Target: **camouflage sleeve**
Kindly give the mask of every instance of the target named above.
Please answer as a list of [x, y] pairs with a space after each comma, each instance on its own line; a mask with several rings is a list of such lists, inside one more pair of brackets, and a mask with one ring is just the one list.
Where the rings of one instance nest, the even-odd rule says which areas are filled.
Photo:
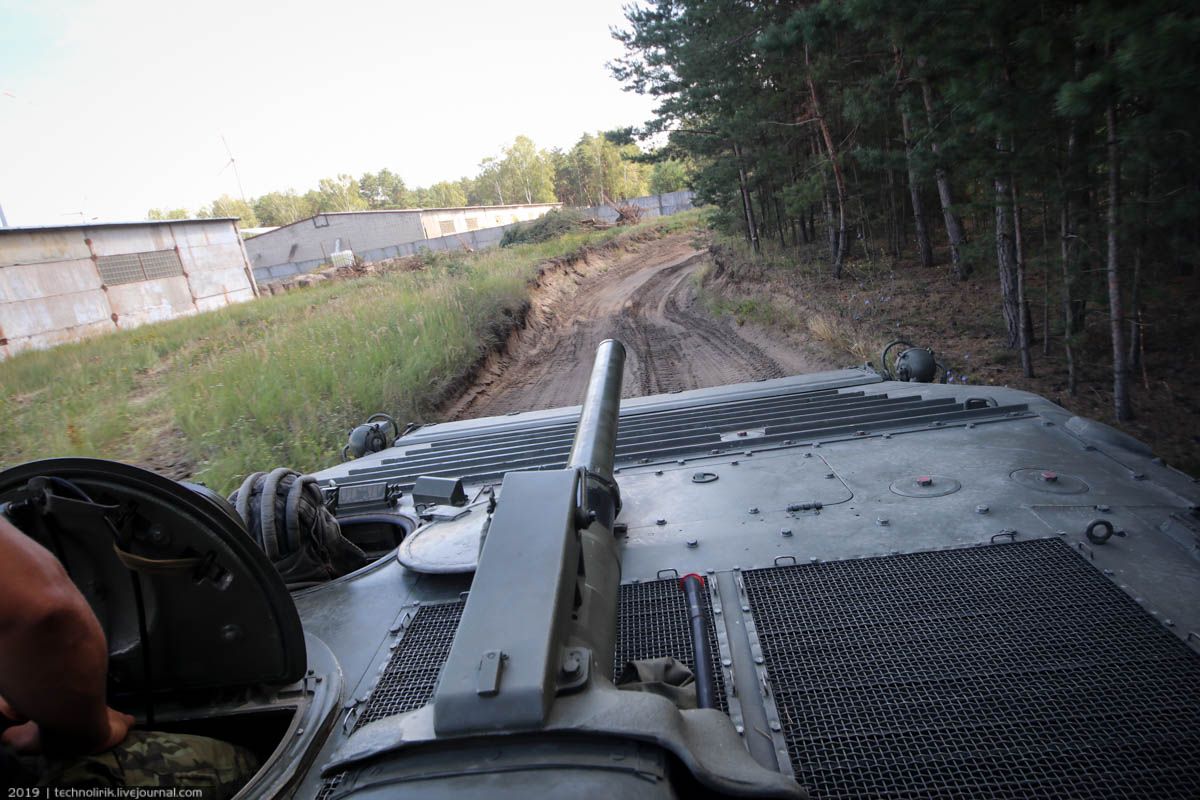
[[244, 748], [206, 737], [160, 732], [131, 731], [124, 742], [112, 749], [93, 756], [51, 761], [39, 782], [43, 786], [83, 788], [148, 787], [199, 788], [204, 790], [205, 800], [222, 800], [233, 797], [257, 770], [259, 765], [254, 755]]

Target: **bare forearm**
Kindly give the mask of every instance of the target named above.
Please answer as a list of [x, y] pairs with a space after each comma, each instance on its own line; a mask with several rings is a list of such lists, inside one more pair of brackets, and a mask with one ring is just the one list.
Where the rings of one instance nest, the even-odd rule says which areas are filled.
[[89, 606], [51, 554], [13, 528], [0, 522], [0, 545], [4, 562], [0, 569], [0, 692], [17, 713], [38, 723], [46, 739], [62, 749], [88, 752], [104, 741], [109, 731], [105, 699], [107, 649], [104, 634]]

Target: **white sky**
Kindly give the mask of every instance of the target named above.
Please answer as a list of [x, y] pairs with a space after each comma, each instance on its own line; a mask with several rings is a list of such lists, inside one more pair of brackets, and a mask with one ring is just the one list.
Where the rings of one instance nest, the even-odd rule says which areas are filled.
[[53, 0], [0, 0], [0, 202], [10, 225], [61, 224], [87, 219], [142, 219], [149, 207], [197, 209], [223, 193], [239, 194], [221, 137], [232, 147], [247, 197], [292, 188], [302, 193], [323, 177], [391, 168], [413, 186], [475, 174], [478, 162], [521, 133], [543, 147], [569, 147], [583, 132], [640, 124], [651, 116], [652, 100], [624, 92], [603, 66], [622, 52], [608, 27], [623, 24], [619, 0], [410, 0], [297, 0], [277, 4], [207, 0], [72, 2]]

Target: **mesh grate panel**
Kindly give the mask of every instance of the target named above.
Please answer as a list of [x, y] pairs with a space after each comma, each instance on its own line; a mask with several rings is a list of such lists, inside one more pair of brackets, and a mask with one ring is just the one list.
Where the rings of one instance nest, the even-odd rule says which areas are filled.
[[98, 256], [96, 263], [102, 280], [105, 285], [111, 286], [184, 275], [178, 252], [172, 249], [156, 251]]
[[[621, 585], [619, 596], [619, 607], [613, 678], [617, 677], [626, 661], [671, 656], [694, 670], [693, 640], [688, 615], [685, 595], [675, 579]], [[708, 594], [703, 594], [710, 656], [716, 688], [718, 707], [728, 713], [728, 708], [717, 640]]]
[[[432, 697], [441, 668], [448, 657], [465, 605], [462, 601], [420, 607], [405, 630], [365, 708], [355, 723], [354, 730], [372, 721], [419, 708], [427, 703]], [[693, 668], [692, 640], [684, 595], [674, 580], [620, 586], [617, 642], [614, 674], [626, 660], [671, 656]], [[719, 707], [727, 711], [724, 682], [720, 667], [720, 657], [708, 597], [705, 593], [705, 608]], [[337, 773], [324, 780], [317, 798], [323, 800], [331, 796], [344, 777], [344, 773]]]
[[460, 601], [420, 607], [404, 632], [366, 706], [356, 721], [355, 730], [372, 721], [419, 708], [427, 703], [432, 696], [440, 670], [448, 656], [465, 604]]
[[749, 571], [743, 573], [797, 779], [817, 798], [874, 797], [1195, 797], [1200, 783], [1200, 658], [1058, 539], [1026, 543]]

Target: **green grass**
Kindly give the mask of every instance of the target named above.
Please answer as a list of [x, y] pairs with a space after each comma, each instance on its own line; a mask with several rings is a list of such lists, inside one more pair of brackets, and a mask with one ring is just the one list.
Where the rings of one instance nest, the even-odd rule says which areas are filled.
[[403, 422], [426, 418], [435, 399], [493, 345], [496, 325], [523, 305], [538, 263], [627, 235], [655, 235], [690, 229], [700, 224], [698, 211], [626, 228], [571, 233], [549, 241], [469, 254], [441, 254], [428, 258], [425, 270], [325, 283], [204, 314], [108, 335], [46, 351], [25, 352], [0, 363], [0, 467], [51, 456], [82, 455], [154, 464], [171, 447], [192, 466], [193, 478], [227, 493], [249, 472], [284, 465], [308, 472], [336, 462], [348, 429], [375, 411], [387, 411]]

